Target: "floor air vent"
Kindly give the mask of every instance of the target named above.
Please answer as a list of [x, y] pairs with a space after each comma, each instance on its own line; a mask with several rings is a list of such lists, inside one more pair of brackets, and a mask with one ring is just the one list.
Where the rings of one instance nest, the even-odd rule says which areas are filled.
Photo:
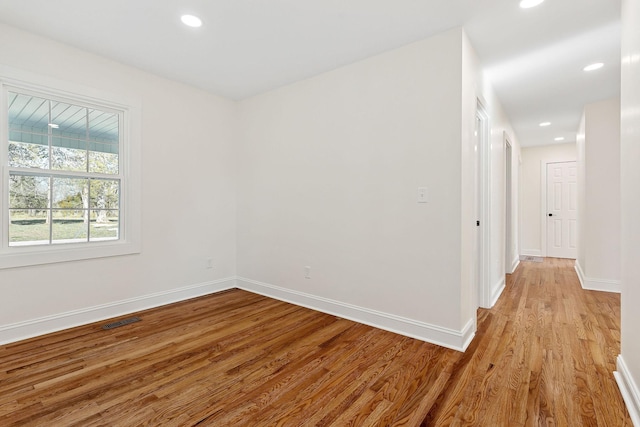
[[138, 317], [133, 317], [131, 318], [125, 319], [110, 323], [106, 324], [102, 326], [102, 329], [107, 330], [112, 329], [126, 325], [137, 322], [142, 320]]
[[541, 263], [543, 262], [543, 258], [542, 257], [530, 256], [521, 256], [520, 260], [523, 261], [537, 262]]

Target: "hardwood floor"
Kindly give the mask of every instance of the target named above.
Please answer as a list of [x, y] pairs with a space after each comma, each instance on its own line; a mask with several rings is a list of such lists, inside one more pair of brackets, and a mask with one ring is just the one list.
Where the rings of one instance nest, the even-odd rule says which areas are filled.
[[542, 263], [523, 262], [514, 275], [508, 276], [506, 290], [492, 310], [479, 310], [479, 330], [468, 351], [461, 353], [243, 291], [234, 290], [139, 313], [142, 321], [111, 330], [101, 330], [102, 322], [0, 347], [0, 426], [330, 426], [623, 426], [632, 426], [612, 374], [619, 349], [620, 295], [581, 290], [570, 260], [547, 259]]

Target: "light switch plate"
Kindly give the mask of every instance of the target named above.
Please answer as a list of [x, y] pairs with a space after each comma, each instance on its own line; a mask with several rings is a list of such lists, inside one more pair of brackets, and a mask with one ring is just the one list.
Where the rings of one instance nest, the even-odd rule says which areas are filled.
[[428, 203], [428, 191], [427, 187], [418, 187], [418, 203]]

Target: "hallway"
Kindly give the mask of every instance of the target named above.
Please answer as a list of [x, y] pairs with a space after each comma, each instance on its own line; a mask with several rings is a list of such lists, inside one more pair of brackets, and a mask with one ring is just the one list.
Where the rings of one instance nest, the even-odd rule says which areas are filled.
[[546, 258], [542, 263], [522, 261], [514, 274], [507, 276], [506, 289], [492, 310], [479, 309], [478, 333], [463, 357], [457, 362], [447, 388], [433, 407], [423, 425], [524, 426], [552, 425], [561, 426], [632, 426], [614, 378], [615, 360], [620, 351], [620, 294], [582, 290], [573, 266], [574, 260]]

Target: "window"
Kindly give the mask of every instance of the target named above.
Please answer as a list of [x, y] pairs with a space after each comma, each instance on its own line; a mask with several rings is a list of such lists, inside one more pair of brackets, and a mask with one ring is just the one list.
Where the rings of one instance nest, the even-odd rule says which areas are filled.
[[136, 197], [139, 173], [133, 167], [138, 165], [138, 150], [132, 149], [133, 144], [139, 144], [131, 123], [137, 120], [137, 109], [121, 103], [41, 87], [2, 80], [2, 116], [0, 120], [3, 175], [2, 226], [2, 249], [0, 253], [0, 268], [124, 254], [139, 252], [139, 203]]
[[119, 165], [120, 130], [121, 112], [77, 105], [32, 94], [8, 91], [8, 106], [9, 221], [8, 246], [87, 242], [119, 238], [119, 191], [122, 180]]

